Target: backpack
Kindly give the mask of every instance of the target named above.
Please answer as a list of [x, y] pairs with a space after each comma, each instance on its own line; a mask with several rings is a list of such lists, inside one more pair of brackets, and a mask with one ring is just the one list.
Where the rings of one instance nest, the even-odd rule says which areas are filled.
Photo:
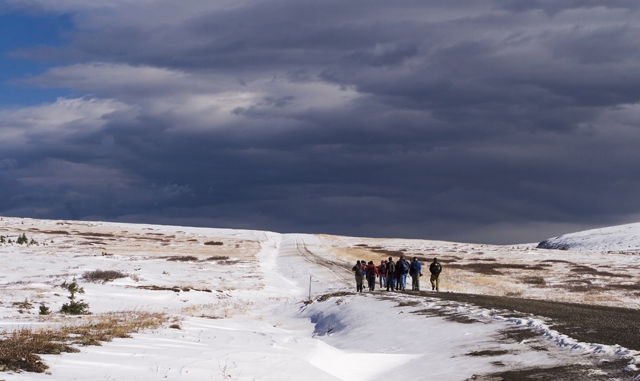
[[437, 275], [438, 274], [441, 272], [441, 267], [440, 263], [432, 263], [430, 267], [430, 271], [435, 274]]
[[402, 260], [398, 263], [400, 263], [400, 269], [401, 273], [404, 273], [408, 271], [409, 270], [409, 266], [406, 260]]
[[355, 266], [355, 275], [358, 276], [363, 276], [364, 274], [363, 267], [359, 264]]
[[412, 262], [410, 266], [410, 272], [413, 273], [417, 273], [418, 271], [418, 266], [414, 263]]
[[389, 276], [393, 276], [395, 272], [395, 263], [391, 262], [389, 262], [387, 266], [388, 271], [389, 275]]

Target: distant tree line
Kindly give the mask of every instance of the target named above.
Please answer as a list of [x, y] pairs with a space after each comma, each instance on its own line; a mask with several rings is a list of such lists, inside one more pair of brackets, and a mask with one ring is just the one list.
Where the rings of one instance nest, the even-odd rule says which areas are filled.
[[33, 238], [29, 239], [26, 235], [26, 233], [22, 233], [24, 234], [19, 235], [17, 239], [13, 240], [10, 237], [6, 236], [0, 236], [0, 244], [11, 244], [16, 243], [22, 245], [24, 244], [29, 245], [39, 245], [39, 243], [35, 240]]

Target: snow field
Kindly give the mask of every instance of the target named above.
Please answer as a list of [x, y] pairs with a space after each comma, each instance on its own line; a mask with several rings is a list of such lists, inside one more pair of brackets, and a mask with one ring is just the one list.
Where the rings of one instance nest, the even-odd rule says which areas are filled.
[[[37, 303], [44, 302], [56, 311], [67, 300], [64, 291], [55, 285], [76, 278], [87, 293], [77, 296], [89, 303], [94, 314], [116, 311], [139, 310], [167, 313], [168, 324], [155, 330], [133, 334], [133, 339], [116, 339], [101, 346], [81, 347], [81, 353], [42, 356], [50, 367], [50, 374], [2, 373], [0, 378], [7, 380], [147, 380], [173, 379], [190, 380], [383, 380], [399, 378], [439, 380], [463, 380], [472, 376], [519, 367], [553, 366], [583, 358], [584, 354], [606, 358], [631, 357], [637, 355], [623, 348], [580, 343], [549, 329], [545, 322], [531, 318], [504, 318], [492, 311], [459, 304], [453, 305], [405, 294], [376, 292], [354, 295], [347, 292], [355, 288], [350, 270], [352, 258], [362, 258], [367, 252], [357, 251], [351, 257], [342, 250], [364, 240], [356, 238], [144, 225], [64, 222], [3, 218], [0, 227], [9, 232], [37, 228], [26, 235], [48, 245], [34, 246], [0, 245], [0, 259], [6, 268], [0, 275], [0, 287], [3, 292], [0, 307], [0, 329], [60, 324], [82, 319], [57, 315], [43, 317], [36, 315]], [[473, 250], [471, 245], [409, 240], [371, 240], [390, 249], [438, 251], [460, 256]], [[517, 326], [529, 327], [541, 333], [535, 343], [502, 340], [500, 331]], [[117, 269], [132, 276], [105, 283], [89, 283], [81, 280], [84, 271]], [[419, 312], [424, 310], [456, 313], [475, 318], [478, 322], [466, 324]], [[35, 307], [20, 314], [13, 304], [28, 299]], [[329, 293], [336, 296], [306, 304], [310, 284], [313, 298]], [[167, 256], [196, 255], [196, 261], [168, 261]], [[508, 256], [514, 253], [484, 248], [485, 253]], [[231, 260], [205, 260], [211, 256], [229, 256]], [[208, 241], [225, 242], [222, 246], [203, 246]], [[484, 351], [495, 352], [490, 356], [470, 355]], [[69, 234], [45, 233], [65, 229]], [[169, 323], [177, 323], [181, 329], [169, 328]]]

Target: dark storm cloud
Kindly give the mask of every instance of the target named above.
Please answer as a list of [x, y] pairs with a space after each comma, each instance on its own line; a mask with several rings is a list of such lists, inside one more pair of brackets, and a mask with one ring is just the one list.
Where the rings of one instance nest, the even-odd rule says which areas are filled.
[[[14, 54], [29, 59], [57, 59], [74, 65], [62, 66], [19, 83], [47, 87], [67, 87], [87, 98], [25, 112], [6, 110], [2, 127], [13, 144], [0, 150], [1, 210], [14, 215], [68, 218], [67, 204], [82, 218], [209, 225], [287, 231], [504, 242], [539, 241], [567, 229], [624, 222], [640, 213], [639, 178], [640, 107], [639, 21], [635, 1], [613, 1], [604, 6], [590, 1], [477, 1], [471, 2], [293, 1], [243, 2], [220, 8], [200, 2], [185, 2], [178, 13], [173, 2], [123, 5], [110, 14], [82, 8], [74, 16], [78, 26], [66, 47], [23, 50]], [[50, 125], [38, 120], [61, 120]]]

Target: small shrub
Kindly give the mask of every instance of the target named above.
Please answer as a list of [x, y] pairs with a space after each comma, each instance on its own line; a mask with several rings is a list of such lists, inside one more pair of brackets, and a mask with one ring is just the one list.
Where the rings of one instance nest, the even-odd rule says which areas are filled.
[[49, 315], [51, 312], [49, 308], [44, 303], [40, 303], [42, 304], [39, 307], [39, 315]]
[[89, 304], [81, 300], [76, 302], [75, 295], [77, 293], [84, 294], [84, 289], [78, 285], [75, 281], [69, 284], [65, 282], [59, 286], [69, 291], [70, 295], [68, 297], [70, 301], [69, 303], [65, 303], [61, 308], [60, 312], [71, 315], [86, 315], [91, 314], [89, 311]]
[[33, 305], [25, 298], [26, 299], [22, 302], [15, 302], [12, 304], [20, 309], [29, 309], [33, 308]]
[[28, 238], [27, 238], [25, 233], [21, 234], [23, 235], [19, 235], [16, 241], [16, 243], [21, 244], [27, 244], [28, 242]]
[[105, 282], [112, 281], [116, 279], [128, 277], [128, 275], [118, 270], [98, 270], [100, 269], [92, 271], [88, 271], [83, 274], [82, 279], [91, 282]]
[[88, 315], [92, 313], [89, 310], [89, 304], [81, 300], [79, 301], [71, 301], [62, 305], [60, 312], [65, 314], [72, 315]]
[[204, 245], [210, 245], [217, 246], [222, 245], [225, 243], [218, 241], [207, 241], [209, 242], [205, 242]]

